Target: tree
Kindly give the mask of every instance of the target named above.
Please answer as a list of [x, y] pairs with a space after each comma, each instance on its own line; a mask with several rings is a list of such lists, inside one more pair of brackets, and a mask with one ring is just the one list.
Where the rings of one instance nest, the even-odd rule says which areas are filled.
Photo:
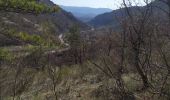
[[[143, 9], [139, 7], [138, 6], [136, 14], [134, 14], [129, 7], [132, 3], [130, 0], [126, 1], [127, 0], [123, 0], [123, 4], [125, 8], [125, 10], [128, 16], [128, 30], [128, 35], [129, 41], [132, 51], [133, 63], [143, 82], [144, 88], [146, 88], [150, 87], [149, 81], [147, 75], [144, 70], [143, 68], [146, 67], [146, 60], [148, 60], [147, 56], [150, 54], [146, 54], [141, 50], [143, 49], [147, 49], [145, 45], [147, 44], [144, 42], [149, 42], [144, 39], [146, 39], [145, 37], [150, 34], [150, 30], [149, 32], [147, 25], [148, 27], [152, 13], [152, 7], [149, 5], [148, 4], [149, 1], [146, 2], [146, 8]], [[144, 61], [142, 60], [141, 59], [141, 55], [145, 56]], [[131, 4], [130, 5], [126, 5], [129, 4]]]
[[67, 37], [69, 43], [71, 47], [71, 51], [74, 57], [75, 62], [76, 64], [81, 63], [82, 63], [82, 43], [81, 38], [80, 31], [77, 26], [75, 26], [69, 29], [71, 30], [68, 32], [70, 32]]
[[[169, 40], [166, 34], [170, 32], [164, 30], [169, 30], [169, 27], [168, 27], [166, 22], [160, 22], [162, 21], [166, 21], [169, 23], [164, 15], [160, 17], [164, 17], [162, 19], [158, 19], [160, 16], [154, 13], [155, 11], [156, 10], [152, 8], [156, 5], [149, 4], [149, 2], [145, 2], [147, 6], [141, 7], [137, 7], [135, 13], [134, 13], [130, 7], [133, 5], [127, 5], [133, 3], [129, 1], [131, 0], [123, 0], [124, 5], [126, 13], [128, 17], [124, 19], [126, 26], [125, 30], [126, 28], [127, 35], [126, 39], [127, 37], [126, 43], [128, 44], [129, 54], [132, 59], [129, 60], [130, 63], [131, 61], [134, 67], [135, 67], [137, 72], [140, 76], [141, 80], [142, 80], [144, 89], [152, 89], [147, 91], [152, 92], [154, 96], [156, 91], [161, 96], [163, 95], [168, 97], [169, 93], [167, 87], [169, 87], [170, 63], [169, 65]], [[163, 80], [160, 82], [155, 82], [159, 80]], [[169, 0], [165, 2], [168, 4]], [[160, 78], [158, 75], [159, 73], [161, 76]]]
[[57, 6], [49, 7], [46, 5], [42, 3], [40, 3], [36, 0], [0, 0], [0, 11], [14, 12], [21, 13], [26, 13], [39, 14], [44, 13], [55, 12], [59, 10], [59, 7]]

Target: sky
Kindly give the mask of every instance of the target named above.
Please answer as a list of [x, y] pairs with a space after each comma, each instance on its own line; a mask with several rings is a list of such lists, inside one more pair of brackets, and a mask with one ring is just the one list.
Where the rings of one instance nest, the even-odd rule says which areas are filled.
[[[122, 0], [50, 0], [59, 5], [72, 6], [85, 7], [100, 8], [109, 8], [115, 10], [113, 9], [118, 9], [120, 7], [121, 3]], [[135, 0], [138, 1], [142, 1], [140, 0]], [[143, 5], [141, 2], [139, 3]]]

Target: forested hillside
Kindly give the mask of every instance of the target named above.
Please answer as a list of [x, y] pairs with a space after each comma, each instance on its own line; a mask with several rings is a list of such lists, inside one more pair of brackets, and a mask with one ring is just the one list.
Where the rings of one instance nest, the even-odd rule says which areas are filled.
[[0, 0], [0, 100], [170, 100], [170, 0], [157, 0], [151, 1], [147, 0], [143, 0], [144, 6], [141, 6], [136, 2], [129, 0], [122, 0], [121, 8], [110, 13], [106, 13], [96, 17], [91, 23], [91, 27], [77, 20], [72, 14], [65, 11], [49, 0]]
[[[119, 23], [121, 19], [125, 19], [128, 15], [126, 10], [123, 6], [122, 8], [115, 10], [114, 10], [111, 12], [106, 13], [102, 14], [99, 15], [94, 18], [90, 21], [88, 23], [93, 26], [96, 27], [103, 27], [107, 26], [116, 27], [115, 30], [119, 25], [120, 27], [120, 23]], [[166, 15], [164, 12], [168, 12], [168, 8], [169, 9], [167, 5], [164, 3], [158, 0], [156, 0], [154, 1], [148, 5], [152, 5], [153, 9], [152, 7], [153, 13], [155, 13], [156, 17], [162, 17], [162, 19], [166, 19], [167, 16]], [[133, 6], [128, 8], [130, 9], [130, 11], [134, 13], [139, 13], [139, 10], [143, 10], [143, 11], [147, 9], [147, 7], [145, 6], [141, 7], [137, 7]], [[159, 15], [161, 16], [158, 16]]]
[[[1, 34], [5, 38], [1, 40], [2, 45], [5, 43], [2, 41], [6, 41], [9, 45], [10, 43], [19, 44], [14, 42], [16, 40], [16, 42], [22, 42], [23, 38], [22, 40], [15, 39], [13, 36], [15, 35], [13, 34], [17, 35], [17, 39], [19, 37], [21, 37], [16, 34], [18, 34], [22, 33], [30, 35], [30, 34], [35, 35], [42, 35], [46, 34], [44, 37], [43, 35], [44, 39], [48, 33], [53, 37], [57, 37], [60, 34], [68, 31], [69, 29], [70, 28], [75, 25], [79, 25], [81, 29], [85, 29], [89, 27], [88, 26], [79, 21], [72, 16], [72, 14], [68, 13], [60, 8], [56, 5], [52, 3], [52, 2], [48, 0], [44, 0], [37, 1], [33, 0], [29, 1], [25, 0], [22, 2], [19, 0], [6, 0], [1, 0], [0, 4], [1, 12], [0, 18]], [[8, 37], [6, 34], [11, 35], [13, 35], [12, 37]], [[11, 40], [11, 42], [9, 41], [7, 40]], [[47, 3], [47, 4], [48, 5], [44, 4]], [[48, 1], [48, 3], [46, 2], [47, 1]]]
[[21, 12], [29, 13], [33, 13], [37, 14], [44, 13], [57, 12], [55, 11], [59, 10], [59, 7], [55, 6], [54, 7], [50, 7], [46, 5], [45, 4], [35, 0], [28, 0], [30, 1], [26, 0], [1, 0], [0, 3], [0, 10], [3, 11], [12, 12], [16, 12], [23, 13]]

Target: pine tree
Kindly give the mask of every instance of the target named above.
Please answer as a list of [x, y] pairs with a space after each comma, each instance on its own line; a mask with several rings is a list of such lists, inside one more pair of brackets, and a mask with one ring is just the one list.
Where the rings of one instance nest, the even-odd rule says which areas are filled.
[[59, 7], [58, 6], [50, 7], [44, 4], [39, 2], [36, 0], [0, 0], [0, 11], [16, 12], [19, 13], [32, 13], [34, 14], [47, 13], [57, 12], [59, 9]]
[[78, 63], [82, 63], [82, 47], [80, 46], [82, 46], [81, 42], [82, 44], [80, 32], [78, 27], [76, 26], [75, 26], [71, 28], [69, 32], [71, 33], [68, 35], [68, 41], [71, 47], [71, 49], [76, 65]]

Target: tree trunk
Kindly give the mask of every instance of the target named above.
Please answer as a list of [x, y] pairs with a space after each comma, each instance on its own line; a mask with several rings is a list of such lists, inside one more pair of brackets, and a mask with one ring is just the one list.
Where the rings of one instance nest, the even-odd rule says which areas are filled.
[[140, 58], [139, 60], [139, 48], [137, 47], [138, 48], [134, 47], [133, 49], [134, 49], [135, 56], [134, 60], [134, 64], [139, 74], [140, 75], [143, 82], [144, 88], [148, 88], [149, 86], [148, 78], [144, 73], [140, 67], [139, 62]]

